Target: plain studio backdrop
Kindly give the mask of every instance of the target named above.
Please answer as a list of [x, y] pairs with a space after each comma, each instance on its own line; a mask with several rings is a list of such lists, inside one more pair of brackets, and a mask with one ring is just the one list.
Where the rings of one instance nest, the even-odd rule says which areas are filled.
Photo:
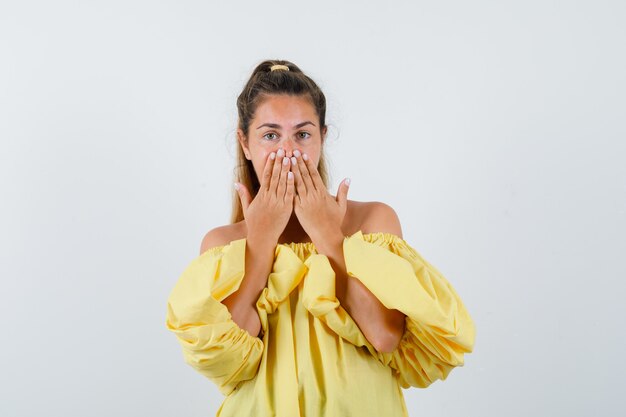
[[223, 399], [214, 384], [184, 363], [178, 340], [165, 327], [166, 299], [185, 266], [198, 255], [201, 239], [208, 230], [229, 222], [235, 149], [236, 99], [255, 66], [264, 59], [288, 59], [316, 80], [327, 96], [328, 145], [333, 196], [341, 179], [352, 177], [349, 198], [361, 201], [384, 201], [400, 216], [405, 240], [443, 273], [463, 299], [478, 328], [474, 352], [442, 382], [404, 391], [410, 416], [623, 416], [625, 284], [626, 182], [626, 81], [626, 7], [621, 1], [243, 2], [222, 3], [193, 1], [3, 2], [0, 8], [0, 210], [1, 296], [0, 415], [8, 417], [39, 416], [213, 416]]

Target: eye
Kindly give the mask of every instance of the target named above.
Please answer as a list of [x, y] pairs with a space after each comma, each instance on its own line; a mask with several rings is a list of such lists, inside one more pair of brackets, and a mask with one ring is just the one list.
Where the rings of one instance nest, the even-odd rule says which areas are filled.
[[305, 135], [309, 135], [305, 137], [300, 136], [302, 137], [299, 137], [303, 139], [310, 137], [311, 135], [307, 132], [299, 132], [299, 135], [303, 134]]
[[[271, 133], [271, 132], [266, 134], [262, 137], [265, 138], [269, 135], [275, 135], [273, 136], [277, 135], [275, 133]], [[273, 139], [268, 139], [270, 140], [274, 139], [272, 138]]]

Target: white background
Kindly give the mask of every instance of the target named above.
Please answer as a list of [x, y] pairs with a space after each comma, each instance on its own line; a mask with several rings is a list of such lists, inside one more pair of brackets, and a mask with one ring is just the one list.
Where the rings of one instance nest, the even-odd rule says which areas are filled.
[[0, 254], [1, 299], [0, 416], [212, 416], [223, 399], [213, 384], [184, 363], [179, 344], [165, 327], [166, 299], [183, 268], [198, 254], [201, 239], [209, 229], [228, 223], [232, 189], [237, 97], [256, 64], [267, 58], [292, 60], [317, 82], [327, 95], [332, 194], [341, 178], [352, 177], [349, 199], [387, 202], [401, 218], [404, 238], [447, 277], [460, 294], [477, 325], [476, 346], [464, 365], [428, 388], [404, 390], [410, 416], [609, 416], [623, 413], [625, 285], [626, 213], [626, 79], [626, 6], [619, 1], [260, 2], [232, 2], [227, 5], [196, 1], [2, 2], [0, 6]]

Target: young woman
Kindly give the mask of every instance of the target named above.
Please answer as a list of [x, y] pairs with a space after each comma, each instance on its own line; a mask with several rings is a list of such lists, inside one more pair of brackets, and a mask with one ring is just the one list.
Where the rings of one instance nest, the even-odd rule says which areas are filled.
[[238, 99], [238, 161], [231, 224], [211, 229], [203, 238], [199, 255], [186, 267], [169, 296], [166, 324], [182, 344], [185, 362], [216, 383], [225, 397], [217, 416], [408, 416], [401, 388], [426, 387], [438, 379], [445, 379], [453, 368], [464, 364], [464, 354], [473, 351], [475, 326], [459, 296], [443, 275], [404, 240], [397, 215], [391, 207], [381, 202], [358, 202], [347, 199], [349, 180], [343, 180], [335, 197], [329, 194], [324, 152], [326, 99], [316, 83], [289, 61], [265, 61], [258, 65]]

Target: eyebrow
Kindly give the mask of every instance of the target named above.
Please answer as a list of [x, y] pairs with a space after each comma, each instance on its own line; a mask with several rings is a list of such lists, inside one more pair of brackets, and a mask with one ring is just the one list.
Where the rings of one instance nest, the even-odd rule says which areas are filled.
[[[265, 123], [261, 125], [256, 128], [259, 129], [265, 126], [272, 128], [278, 129], [282, 129], [283, 128], [279, 125], [274, 123]], [[305, 121], [294, 126], [294, 129], [297, 129], [309, 124], [315, 126], [311, 121]]]

